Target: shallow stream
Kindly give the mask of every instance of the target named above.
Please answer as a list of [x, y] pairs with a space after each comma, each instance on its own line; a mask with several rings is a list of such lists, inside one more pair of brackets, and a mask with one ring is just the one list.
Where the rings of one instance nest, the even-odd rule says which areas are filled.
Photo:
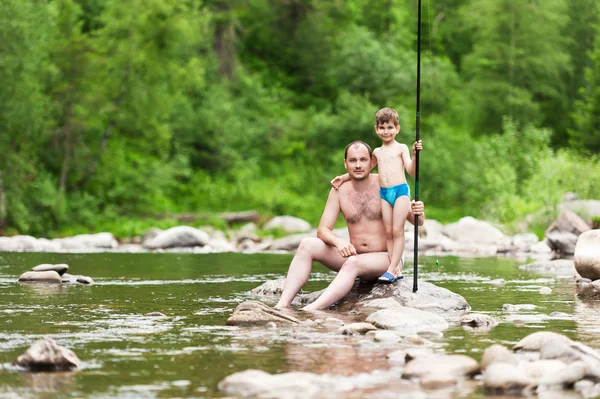
[[[225, 322], [238, 303], [250, 298], [246, 292], [267, 280], [284, 277], [292, 255], [256, 254], [78, 254], [0, 253], [0, 398], [183, 398], [220, 397], [217, 383], [230, 374], [248, 369], [259, 369], [272, 373], [295, 371], [349, 375], [389, 368], [384, 352], [358, 353], [350, 338], [335, 334], [313, 342], [293, 336], [293, 330], [267, 334], [263, 328], [250, 329], [225, 326]], [[499, 319], [501, 323], [489, 332], [478, 332], [458, 326], [445, 330], [443, 337], [429, 338], [449, 353], [462, 353], [479, 359], [483, 350], [493, 343], [511, 346], [524, 336], [539, 330], [559, 332], [595, 348], [600, 348], [600, 307], [574, 298], [574, 279], [572, 275], [557, 276], [520, 270], [518, 266], [527, 262], [501, 258], [439, 258], [439, 269], [433, 257], [421, 257], [420, 278], [463, 295], [474, 311], [487, 313]], [[69, 373], [30, 373], [22, 371], [11, 365], [34, 341], [48, 335], [60, 344], [73, 350], [82, 361], [81, 370]], [[91, 276], [96, 282], [92, 285], [45, 285], [16, 283], [19, 274], [40, 263], [68, 263], [71, 274]], [[334, 275], [322, 266], [315, 265], [307, 291], [323, 289]], [[536, 310], [515, 314], [502, 313], [502, 305], [509, 304], [536, 304]], [[330, 309], [328, 316], [348, 319], [352, 318]], [[543, 286], [554, 290], [551, 295], [541, 295], [538, 291]], [[150, 312], [162, 312], [167, 318], [143, 316]], [[484, 397], [476, 389], [469, 397]], [[505, 279], [505, 284], [496, 285], [496, 279]], [[305, 312], [296, 312], [299, 318], [306, 318]], [[561, 316], [549, 316], [554, 312], [567, 313]]]

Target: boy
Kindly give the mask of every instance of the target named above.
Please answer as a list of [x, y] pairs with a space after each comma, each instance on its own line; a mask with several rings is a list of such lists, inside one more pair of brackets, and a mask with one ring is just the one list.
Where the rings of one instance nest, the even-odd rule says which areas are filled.
[[[408, 147], [404, 144], [399, 143], [394, 139], [400, 130], [398, 113], [394, 109], [388, 108], [383, 108], [376, 113], [376, 121], [375, 130], [382, 142], [382, 146], [374, 149], [371, 168], [378, 166], [378, 172], [383, 222], [385, 226], [388, 255], [390, 260], [389, 269], [377, 280], [382, 283], [392, 283], [403, 278], [402, 272], [403, 264], [403, 254], [405, 245], [404, 226], [410, 205], [410, 189], [406, 181], [404, 169], [413, 177], [415, 173], [416, 163], [412, 161]], [[349, 174], [335, 177], [331, 182], [333, 187], [337, 188], [349, 179]], [[412, 147], [412, 155], [416, 157], [416, 151], [422, 151], [422, 145], [420, 141], [414, 143]]]

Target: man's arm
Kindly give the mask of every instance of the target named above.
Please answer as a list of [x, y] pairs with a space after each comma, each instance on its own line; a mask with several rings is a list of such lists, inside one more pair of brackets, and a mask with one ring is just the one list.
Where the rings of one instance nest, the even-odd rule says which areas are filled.
[[318, 226], [317, 237], [328, 245], [336, 247], [342, 256], [346, 257], [358, 254], [352, 244], [336, 236], [333, 232], [333, 228], [341, 211], [339, 203], [339, 191], [336, 189], [331, 189], [327, 201], [325, 208]]
[[407, 217], [407, 221], [414, 225], [414, 220], [415, 216], [419, 216], [418, 224], [421, 226], [424, 224], [425, 217], [424, 210], [424, 205], [422, 201], [417, 201], [413, 200], [412, 202], [411, 200], [411, 206], [408, 212]]

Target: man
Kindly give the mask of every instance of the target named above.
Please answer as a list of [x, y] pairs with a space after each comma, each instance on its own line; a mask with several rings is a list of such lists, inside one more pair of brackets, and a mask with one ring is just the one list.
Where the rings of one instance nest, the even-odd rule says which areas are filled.
[[[346, 147], [344, 164], [351, 181], [341, 185], [338, 189], [332, 188], [320, 221], [316, 238], [307, 238], [303, 239], [290, 265], [286, 279], [284, 289], [276, 308], [288, 307], [296, 295], [309, 279], [314, 260], [339, 273], [319, 298], [303, 309], [308, 310], [325, 309], [341, 299], [351, 290], [357, 277], [376, 280], [389, 266], [385, 228], [382, 219], [378, 177], [370, 174], [371, 164], [371, 148], [363, 141], [354, 141]], [[341, 211], [348, 226], [350, 242], [336, 236], [332, 230]], [[407, 217], [407, 221], [414, 222], [414, 215], [420, 215], [419, 224], [423, 225], [424, 217], [423, 203], [412, 201]]]

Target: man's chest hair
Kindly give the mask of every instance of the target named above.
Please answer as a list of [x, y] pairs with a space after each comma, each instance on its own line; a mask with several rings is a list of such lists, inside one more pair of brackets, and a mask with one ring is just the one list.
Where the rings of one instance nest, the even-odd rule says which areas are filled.
[[369, 220], [377, 220], [381, 219], [381, 205], [379, 197], [373, 192], [369, 190], [365, 192], [351, 192], [346, 199], [340, 202], [340, 208], [346, 220], [346, 222], [352, 224], [357, 223], [364, 219]]

